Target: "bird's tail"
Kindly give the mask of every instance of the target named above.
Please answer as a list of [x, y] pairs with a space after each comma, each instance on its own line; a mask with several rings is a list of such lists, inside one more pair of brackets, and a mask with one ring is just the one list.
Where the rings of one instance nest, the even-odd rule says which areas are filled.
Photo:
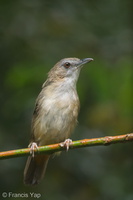
[[24, 183], [27, 185], [35, 185], [39, 183], [42, 179], [45, 173], [48, 161], [50, 156], [48, 155], [35, 155], [34, 157], [30, 156], [28, 157], [25, 168], [24, 173]]

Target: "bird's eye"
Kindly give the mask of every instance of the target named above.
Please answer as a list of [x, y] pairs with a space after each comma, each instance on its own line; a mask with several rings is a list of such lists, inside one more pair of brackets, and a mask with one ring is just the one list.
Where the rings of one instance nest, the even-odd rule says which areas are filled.
[[68, 62], [67, 61], [64, 65], [65, 68], [69, 68], [70, 67], [70, 63]]

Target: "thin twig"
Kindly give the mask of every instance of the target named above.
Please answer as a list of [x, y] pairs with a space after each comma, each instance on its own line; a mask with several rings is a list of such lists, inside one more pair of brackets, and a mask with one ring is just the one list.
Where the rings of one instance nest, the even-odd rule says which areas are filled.
[[[123, 143], [131, 141], [133, 141], [133, 133], [129, 133], [129, 134], [114, 136], [108, 136], [99, 138], [87, 139], [80, 140], [76, 141], [73, 141], [70, 145], [69, 149], [73, 149], [92, 146], [106, 145], [118, 143]], [[58, 144], [53, 144], [45, 146], [38, 147], [38, 149], [35, 149], [35, 154], [49, 154], [60, 151], [66, 150], [66, 148], [61, 145], [63, 143], [56, 143]], [[30, 148], [26, 148], [24, 149], [11, 150], [11, 151], [0, 152], [0, 159], [4, 159], [11, 158], [20, 157], [28, 155], [30, 155]]]

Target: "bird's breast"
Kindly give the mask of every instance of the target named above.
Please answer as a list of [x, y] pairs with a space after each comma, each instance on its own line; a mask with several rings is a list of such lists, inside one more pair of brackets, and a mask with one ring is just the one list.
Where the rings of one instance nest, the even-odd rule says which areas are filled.
[[37, 118], [38, 122], [36, 125], [34, 133], [36, 139], [37, 138], [40, 144], [41, 145], [50, 144], [63, 141], [67, 138], [69, 137], [75, 126], [76, 125], [79, 107], [79, 101], [76, 91], [71, 91], [73, 92], [65, 92], [65, 93], [61, 95], [60, 93], [50, 94], [52, 95], [47, 98], [45, 97], [42, 102], [42, 103], [39, 116]]

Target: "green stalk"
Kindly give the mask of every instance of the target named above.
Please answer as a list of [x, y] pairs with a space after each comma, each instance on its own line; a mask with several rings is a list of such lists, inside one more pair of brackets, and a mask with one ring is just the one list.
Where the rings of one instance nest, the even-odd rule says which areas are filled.
[[[114, 136], [108, 136], [99, 138], [87, 139], [80, 140], [76, 141], [74, 141], [70, 144], [69, 149], [73, 149], [85, 147], [95, 146], [106, 145], [119, 143], [123, 143], [133, 141], [133, 133], [129, 133], [129, 134]], [[66, 147], [62, 145], [64, 143], [60, 143], [56, 144], [53, 144], [45, 146], [38, 147], [38, 149], [35, 149], [34, 153], [37, 154], [51, 154], [60, 151], [66, 150]], [[11, 151], [0, 152], [0, 159], [4, 159], [11, 158], [20, 157], [30, 155], [30, 148], [24, 148], [26, 149], [9, 150]]]

